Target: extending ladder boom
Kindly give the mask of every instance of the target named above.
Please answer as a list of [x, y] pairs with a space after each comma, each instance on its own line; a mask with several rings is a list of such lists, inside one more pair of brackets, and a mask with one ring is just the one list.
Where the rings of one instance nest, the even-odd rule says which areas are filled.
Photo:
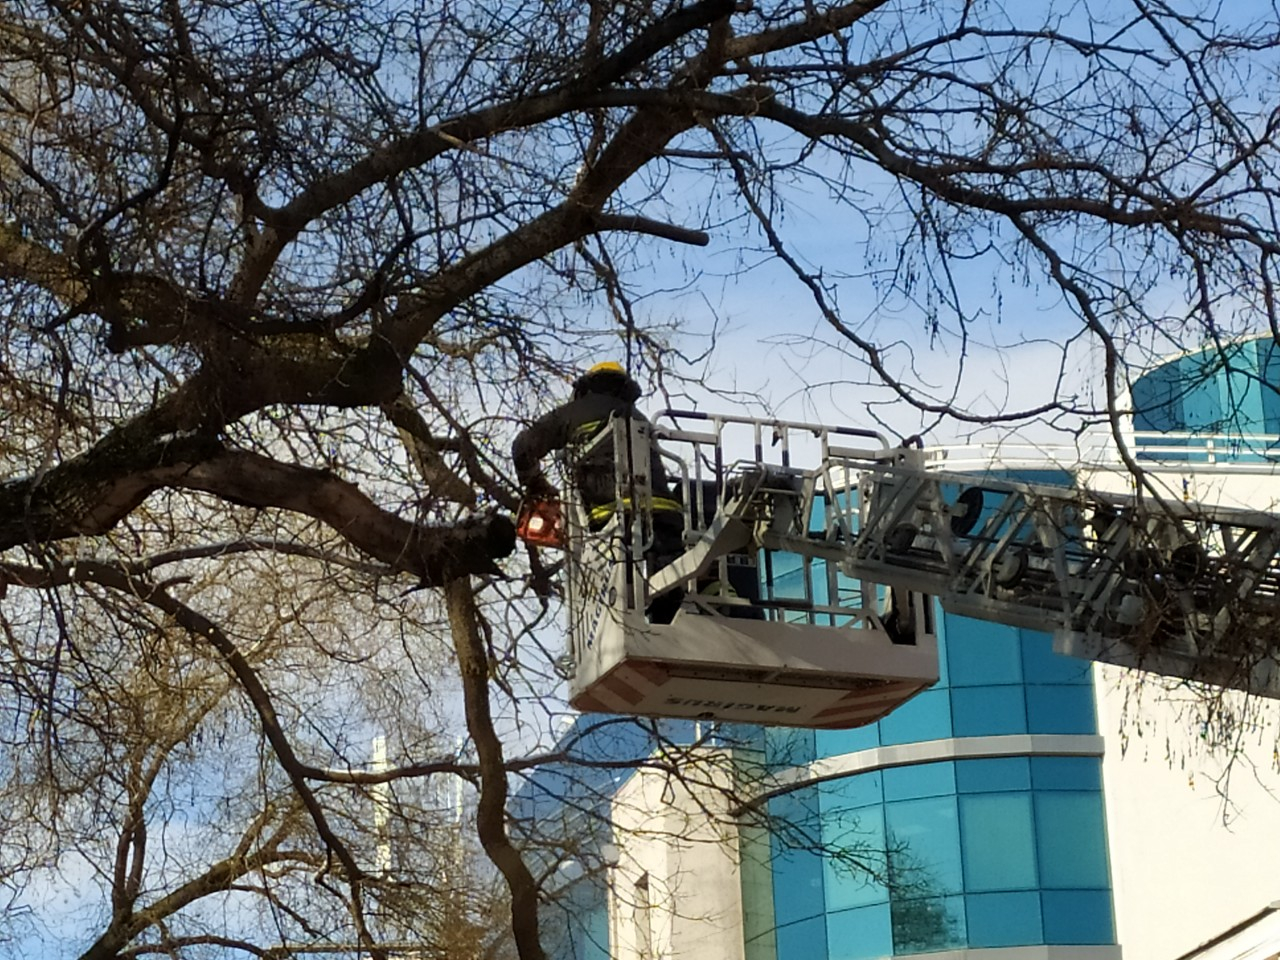
[[946, 610], [990, 621], [1052, 632], [1057, 652], [1280, 698], [1280, 517], [1251, 511], [925, 469], [919, 451], [905, 451], [896, 463], [869, 466], [858, 485], [862, 524], [844, 567], [846, 573], [935, 595]]

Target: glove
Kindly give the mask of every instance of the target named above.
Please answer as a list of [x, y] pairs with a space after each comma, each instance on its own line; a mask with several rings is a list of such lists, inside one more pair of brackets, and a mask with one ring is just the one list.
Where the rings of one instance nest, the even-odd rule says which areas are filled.
[[545, 476], [540, 474], [529, 481], [525, 488], [525, 495], [527, 500], [536, 502], [553, 501], [559, 499], [559, 491], [550, 483]]

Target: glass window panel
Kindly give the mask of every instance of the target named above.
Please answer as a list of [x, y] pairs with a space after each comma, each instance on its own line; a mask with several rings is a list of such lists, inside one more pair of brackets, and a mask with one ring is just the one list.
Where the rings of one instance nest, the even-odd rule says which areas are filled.
[[974, 619], [947, 614], [948, 646], [947, 654], [951, 687], [1020, 683], [1022, 679], [1021, 637], [1017, 629]]
[[1043, 943], [1040, 897], [1037, 892], [973, 894], [966, 897], [968, 946], [973, 947], [997, 947], [1035, 945]]
[[804, 596], [805, 575], [801, 558], [798, 554], [776, 551], [768, 551], [767, 564], [772, 577], [771, 582], [773, 594], [781, 597], [798, 598]]
[[959, 803], [965, 884], [966, 891], [1028, 890], [1036, 888], [1035, 834], [1030, 793], [1014, 794], [984, 794], [959, 797]]
[[[769, 949], [773, 950], [773, 931], [775, 927], [773, 879], [768, 830], [763, 825], [742, 823], [738, 831], [739, 857], [739, 877], [742, 902], [743, 936], [746, 941], [759, 940], [768, 942]], [[762, 944], [756, 947], [763, 950]]]
[[1101, 757], [1032, 757], [1031, 762], [1032, 784], [1036, 790], [1101, 790]]
[[1092, 684], [1092, 662], [1053, 653], [1051, 634], [1036, 631], [1022, 630], [1022, 648], [1024, 679], [1030, 683]]
[[819, 796], [817, 786], [811, 785], [778, 794], [769, 800], [769, 813], [773, 817], [807, 825], [814, 825], [818, 822]]
[[780, 923], [802, 920], [821, 915], [824, 911], [823, 872], [822, 858], [814, 852], [791, 850], [784, 855], [775, 857], [773, 867], [773, 880], [775, 919]]
[[820, 808], [825, 816], [828, 812], [879, 804], [883, 802], [882, 774], [879, 770], [866, 773], [856, 774], [818, 784]]
[[1012, 757], [956, 761], [956, 780], [959, 793], [969, 793], [998, 792], [1031, 789], [1030, 766], [1028, 757]]
[[821, 916], [812, 919], [779, 927], [776, 932], [777, 960], [810, 960], [827, 956], [826, 924]]
[[918, 695], [880, 721], [881, 742], [886, 745], [921, 742], [952, 737], [950, 707], [947, 690], [932, 689]]
[[1138, 378], [1131, 387], [1131, 396], [1135, 411], [1134, 420], [1135, 428], [1140, 431], [1179, 432], [1187, 429], [1181, 412], [1179, 374], [1175, 365], [1170, 364], [1155, 369]]
[[1044, 938], [1047, 944], [1112, 944], [1114, 939], [1110, 893], [1106, 891], [1047, 891], [1041, 894], [1043, 916]]
[[769, 814], [780, 822], [780, 828], [772, 831], [774, 905], [776, 922], [781, 925], [820, 915], [824, 909], [822, 857], [806, 839], [820, 837], [817, 792], [815, 788], [809, 787], [775, 797], [769, 803]]
[[961, 861], [955, 797], [941, 797], [885, 803], [886, 835], [891, 882], [895, 896], [908, 897], [934, 896], [961, 892]]
[[1093, 734], [1097, 730], [1092, 687], [1083, 685], [1027, 685], [1026, 693], [1029, 732], [1053, 734]]
[[744, 954], [745, 960], [777, 960], [778, 955], [777, 938], [777, 930], [771, 927], [767, 932], [753, 938], [744, 941]]
[[816, 730], [815, 741], [815, 749], [817, 757], [831, 757], [873, 748], [879, 745], [879, 724], [869, 724], [862, 727], [840, 730]]
[[611, 955], [609, 939], [609, 921], [607, 908], [602, 905], [598, 908], [592, 910], [587, 918], [585, 936], [583, 943], [584, 948], [579, 955], [584, 960], [608, 960]]
[[810, 577], [812, 585], [812, 593], [815, 604], [822, 605], [830, 605], [834, 599], [830, 596], [828, 586], [828, 572], [827, 563], [823, 560], [813, 560], [810, 567]]
[[1106, 841], [1101, 793], [1091, 792], [1064, 792], [1036, 793], [1036, 817], [1039, 825], [1038, 840], [1042, 888], [1105, 888], [1109, 884], [1105, 845]]
[[[1280, 383], [1280, 351], [1276, 350], [1274, 343], [1269, 341], [1259, 341], [1261, 376], [1260, 383], [1271, 384]], [[1264, 419], [1263, 433], [1273, 436], [1280, 433], [1280, 394], [1271, 389], [1262, 390], [1262, 407]]]
[[771, 766], [792, 766], [810, 762], [815, 759], [814, 746], [814, 731], [794, 728], [771, 727], [765, 730], [765, 763]]
[[976, 736], [1027, 733], [1026, 716], [1023, 689], [1019, 686], [957, 688], [952, 690], [952, 707], [955, 736]]
[[[828, 960], [864, 960], [891, 955], [893, 947], [889, 906], [887, 902], [880, 905], [840, 911], [827, 916]], [[822, 954], [810, 954], [803, 960], [820, 960]], [[780, 955], [779, 960], [792, 960], [784, 957]]]
[[887, 873], [883, 807], [873, 806], [824, 812], [822, 830], [825, 902], [828, 912], [888, 901], [888, 891], [883, 881]]
[[889, 801], [955, 794], [956, 788], [954, 762], [946, 761], [889, 768], [883, 771], [884, 797]]
[[1216, 375], [1207, 367], [1205, 357], [1200, 354], [1180, 358], [1176, 363], [1180, 369], [1182, 410], [1185, 429], [1192, 432], [1197, 430], [1222, 431], [1224, 426], [1224, 408], [1222, 395], [1225, 378]]
[[585, 902], [578, 892], [572, 892], [567, 900], [543, 909], [540, 913], [546, 942], [550, 953], [565, 960], [610, 960], [608, 910], [602, 899], [598, 904], [593, 899]]
[[894, 954], [907, 955], [965, 947], [966, 935], [963, 898], [958, 896], [946, 897], [932, 897], [901, 900], [895, 899], [891, 905]]

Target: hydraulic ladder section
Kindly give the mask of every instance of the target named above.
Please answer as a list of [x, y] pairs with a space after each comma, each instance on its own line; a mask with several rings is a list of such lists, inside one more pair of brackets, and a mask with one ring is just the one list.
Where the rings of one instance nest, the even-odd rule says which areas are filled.
[[[737, 417], [670, 412], [655, 427], [641, 420], [617, 420], [576, 457], [599, 457], [598, 445], [611, 445], [616, 497], [611, 509], [566, 503], [571, 704], [580, 710], [813, 727], [848, 728], [877, 720], [938, 679], [938, 664], [930, 598], [865, 578], [854, 581], [841, 572], [857, 528], [856, 482], [861, 471], [891, 453], [885, 438], [868, 431]], [[654, 489], [655, 451], [670, 481], [670, 490]], [[663, 548], [674, 524], [675, 550]]]
[[945, 610], [1000, 623], [1053, 632], [1056, 652], [1280, 698], [1280, 517], [1256, 512], [925, 469], [921, 450], [900, 450], [894, 462], [869, 466], [859, 483], [860, 527], [844, 567], [845, 573], [937, 596]]

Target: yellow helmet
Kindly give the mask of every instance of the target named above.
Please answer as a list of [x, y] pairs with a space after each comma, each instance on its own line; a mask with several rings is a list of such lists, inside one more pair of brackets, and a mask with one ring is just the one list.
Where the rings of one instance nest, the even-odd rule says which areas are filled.
[[602, 392], [618, 396], [628, 402], [634, 402], [641, 394], [641, 388], [626, 372], [624, 367], [616, 361], [606, 361], [595, 364], [573, 383], [573, 397], [580, 397], [589, 393]]

